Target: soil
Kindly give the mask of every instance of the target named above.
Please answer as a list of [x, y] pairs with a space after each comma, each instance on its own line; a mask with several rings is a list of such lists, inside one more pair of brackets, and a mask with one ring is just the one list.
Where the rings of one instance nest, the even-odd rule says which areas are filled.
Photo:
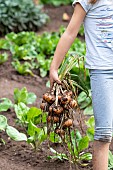
[[[0, 133], [1, 137], [6, 141], [6, 145], [0, 144], [0, 170], [52, 170], [64, 170], [62, 169], [68, 170], [70, 169], [70, 165], [68, 161], [50, 160], [47, 159], [47, 156], [51, 154], [48, 148], [48, 145], [45, 141], [42, 145], [41, 148], [38, 149], [38, 151], [34, 151], [31, 146], [23, 142], [15, 142], [6, 137], [8, 136], [4, 133]], [[42, 99], [42, 95], [48, 90], [46, 86], [46, 83], [48, 79], [48, 77], [44, 78], [43, 79], [38, 76], [38, 71], [36, 72], [37, 76], [37, 78], [36, 78], [29, 76], [22, 76], [16, 73], [16, 72], [13, 67], [12, 69], [11, 62], [11, 56], [10, 56], [8, 61], [1, 65], [0, 66], [0, 98], [4, 98], [3, 97], [11, 99], [13, 102], [13, 94], [14, 88], [18, 88], [20, 89], [24, 87], [26, 87], [29, 92], [33, 92], [37, 95], [37, 99], [35, 103], [33, 104], [38, 108]], [[43, 8], [50, 17], [50, 22], [37, 33], [41, 33], [44, 31], [58, 31], [61, 25], [65, 26], [69, 23], [62, 21], [62, 16], [64, 12], [67, 12], [71, 18], [73, 8], [70, 6], [63, 6], [55, 8], [50, 6], [47, 6]], [[8, 124], [14, 126], [16, 126], [15, 119], [15, 115], [13, 111], [14, 110], [9, 110], [6, 112], [2, 112], [2, 114], [6, 116], [8, 119]], [[90, 162], [89, 164], [86, 168], [80, 167], [78, 169], [88, 170], [92, 169], [92, 165]], [[58, 148], [62, 151], [63, 147], [57, 144], [55, 144], [52, 146]], [[72, 170], [76, 169], [73, 165]], [[18, 130], [22, 130], [20, 126]], [[113, 150], [112, 147], [113, 148], [111, 143], [111, 150]], [[90, 145], [90, 149], [92, 152], [92, 148]]]

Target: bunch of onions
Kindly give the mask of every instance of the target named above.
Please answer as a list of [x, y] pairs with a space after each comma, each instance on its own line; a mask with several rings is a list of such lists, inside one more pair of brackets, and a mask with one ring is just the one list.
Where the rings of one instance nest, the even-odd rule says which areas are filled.
[[77, 89], [79, 88], [87, 93], [87, 91], [85, 87], [81, 87], [76, 81], [72, 79], [73, 76], [77, 76], [76, 75], [70, 74], [70, 71], [77, 62], [79, 66], [79, 62], [81, 59], [84, 63], [84, 57], [80, 57], [76, 55], [76, 56], [71, 55], [67, 57], [66, 56], [59, 71], [59, 77], [61, 81], [61, 85], [54, 83], [53, 89], [43, 95], [43, 100], [40, 107], [44, 112], [47, 112], [47, 127], [49, 127], [49, 133], [50, 131], [50, 126], [52, 131], [53, 131], [61, 137], [63, 138], [68, 129], [70, 131], [73, 125], [73, 116], [75, 108], [79, 108], [77, 102]]
[[59, 85], [55, 83], [53, 88], [52, 90], [48, 92], [43, 95], [43, 99], [41, 104], [40, 107], [43, 110], [41, 111], [47, 112], [47, 126], [51, 127], [52, 131], [54, 128], [54, 132], [60, 136], [62, 138], [64, 138], [66, 129], [69, 128], [71, 128], [73, 125], [73, 119], [72, 110], [77, 107], [77, 100], [75, 100], [75, 96], [72, 90], [67, 89], [65, 85]]

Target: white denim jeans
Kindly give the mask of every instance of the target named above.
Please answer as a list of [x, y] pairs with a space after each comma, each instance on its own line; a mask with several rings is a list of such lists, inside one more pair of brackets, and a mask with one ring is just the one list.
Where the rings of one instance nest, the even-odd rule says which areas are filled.
[[95, 70], [89, 70], [90, 74], [91, 88], [92, 94], [92, 98], [93, 108], [95, 120], [95, 132], [94, 139], [96, 140], [108, 142], [111, 142], [112, 137], [113, 123], [113, 69], [111, 70], [97, 70], [93, 69]]

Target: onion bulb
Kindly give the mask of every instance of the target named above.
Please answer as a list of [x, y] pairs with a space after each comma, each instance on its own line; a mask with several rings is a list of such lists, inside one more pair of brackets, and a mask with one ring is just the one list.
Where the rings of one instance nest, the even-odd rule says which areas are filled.
[[69, 127], [73, 125], [73, 123], [72, 119], [69, 119], [65, 121], [63, 125], [63, 127]]

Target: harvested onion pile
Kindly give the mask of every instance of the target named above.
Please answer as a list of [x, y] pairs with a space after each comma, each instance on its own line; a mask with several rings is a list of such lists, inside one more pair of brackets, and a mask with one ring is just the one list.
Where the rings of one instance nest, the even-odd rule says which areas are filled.
[[43, 111], [48, 113], [47, 117], [47, 121], [48, 133], [51, 131], [53, 131], [57, 134], [63, 139], [64, 139], [67, 127], [68, 129], [71, 128], [73, 125], [73, 114], [74, 110], [73, 109], [77, 107], [77, 101], [75, 99], [75, 95], [73, 91], [72, 91], [68, 88], [67, 87], [63, 81], [62, 85], [59, 85], [55, 83], [53, 88], [52, 91], [48, 92], [43, 95], [43, 99], [41, 104], [40, 107]]

